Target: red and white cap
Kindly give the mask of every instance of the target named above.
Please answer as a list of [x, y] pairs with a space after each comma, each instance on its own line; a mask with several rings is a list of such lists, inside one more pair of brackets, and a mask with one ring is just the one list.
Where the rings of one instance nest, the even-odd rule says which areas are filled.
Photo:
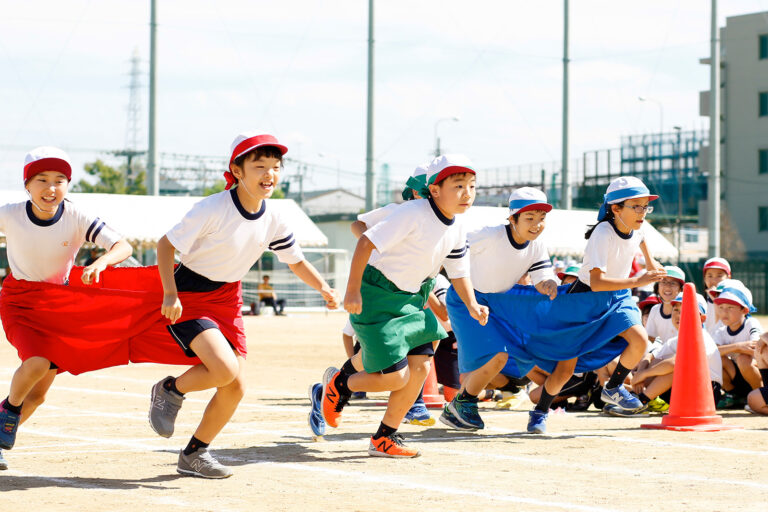
[[725, 258], [714, 257], [707, 260], [704, 265], [703, 270], [705, 273], [707, 269], [720, 269], [725, 271], [730, 278], [731, 274], [731, 268], [729, 263]]
[[[271, 146], [276, 148], [280, 151], [281, 155], [285, 155], [289, 149], [284, 145], [279, 143], [275, 136], [258, 131], [249, 131], [237, 135], [231, 145], [230, 165], [239, 157], [256, 148], [266, 146]], [[224, 174], [227, 183], [225, 189], [231, 188], [237, 181], [231, 171], [227, 170]]]
[[551, 211], [553, 207], [548, 203], [545, 193], [538, 189], [531, 187], [521, 187], [512, 192], [509, 198], [509, 214], [512, 215], [531, 210], [541, 210], [547, 212]]
[[472, 163], [466, 156], [458, 154], [447, 154], [436, 157], [429, 165], [427, 173], [427, 185], [437, 184], [452, 174], [467, 173], [476, 174]]
[[748, 309], [750, 313], [756, 312], [756, 309], [752, 302], [752, 295], [750, 291], [741, 281], [735, 280], [729, 280], [727, 286], [723, 287], [719, 294], [714, 300], [714, 304], [731, 304]]
[[72, 170], [68, 155], [62, 150], [58, 148], [50, 146], [42, 146], [34, 149], [25, 155], [24, 174], [24, 183], [34, 176], [42, 172], [51, 171], [59, 172], [65, 175], [68, 181], [71, 181], [71, 176]]

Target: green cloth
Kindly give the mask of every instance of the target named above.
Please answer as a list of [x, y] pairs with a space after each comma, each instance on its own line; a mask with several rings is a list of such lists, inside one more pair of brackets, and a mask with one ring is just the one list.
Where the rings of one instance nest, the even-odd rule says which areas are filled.
[[390, 367], [405, 358], [410, 349], [445, 338], [447, 334], [430, 309], [424, 309], [429, 294], [434, 286], [434, 278], [425, 280], [417, 294], [401, 290], [374, 267], [367, 265], [364, 272], [361, 286], [362, 314], [349, 316], [361, 346], [363, 367], [367, 373], [374, 373]]

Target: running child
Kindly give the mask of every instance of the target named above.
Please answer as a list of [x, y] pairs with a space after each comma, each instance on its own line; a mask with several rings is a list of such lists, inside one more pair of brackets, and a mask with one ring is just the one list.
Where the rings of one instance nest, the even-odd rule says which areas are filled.
[[425, 309], [428, 295], [434, 286], [434, 280], [441, 266], [445, 266], [448, 276], [474, 318], [482, 324], [487, 321], [488, 309], [476, 303], [469, 275], [469, 260], [465, 228], [457, 214], [466, 212], [473, 203], [475, 195], [475, 173], [468, 159], [460, 155], [444, 155], [433, 160], [429, 167], [427, 183], [418, 193], [426, 198], [403, 203], [391, 214], [371, 227], [361, 236], [354, 254], [344, 303], [362, 347], [361, 354], [364, 371], [355, 372], [352, 361], [345, 362], [341, 370], [331, 367], [324, 373], [322, 413], [328, 426], [337, 427], [344, 407], [353, 391], [390, 391], [389, 403], [380, 426], [370, 440], [368, 455], [388, 457], [414, 457], [420, 454], [418, 450], [406, 446], [397, 430], [422, 387], [427, 376], [429, 358], [434, 354], [432, 342], [447, 337], [431, 310]]
[[[87, 346], [75, 347], [50, 338], [25, 321], [25, 312], [35, 305], [19, 305], [10, 296], [40, 287], [40, 283], [67, 284], [77, 253], [85, 242], [94, 243], [108, 251], [83, 269], [81, 280], [86, 285], [99, 282], [99, 275], [108, 267], [124, 260], [133, 253], [130, 244], [98, 218], [87, 213], [65, 198], [71, 178], [71, 167], [67, 154], [55, 147], [38, 147], [26, 154], [23, 177], [29, 200], [0, 207], [0, 229], [6, 236], [8, 257], [11, 274], [5, 278], [0, 296], [0, 315], [7, 338], [16, 349], [22, 362], [12, 377], [9, 394], [0, 405], [0, 449], [12, 449], [18, 426], [27, 420], [43, 402], [57, 372], [71, 370], [77, 374], [79, 369], [65, 365], [71, 357], [99, 358], [100, 353], [86, 354]], [[0, 450], [0, 468], [7, 469]], [[39, 322], [44, 323], [46, 318], [38, 318]]]
[[[633, 288], [660, 281], [666, 274], [665, 270], [656, 266], [647, 246], [643, 226], [647, 212], [651, 214], [653, 207], [648, 204], [658, 198], [636, 177], [620, 177], [610, 183], [598, 215], [598, 223], [590, 228], [584, 237], [588, 240], [578, 281], [573, 284], [568, 293], [577, 293], [595, 291], [615, 291]], [[625, 316], [629, 327], [619, 335], [627, 343], [611, 376], [604, 386], [600, 397], [603, 402], [631, 411], [641, 410], [644, 406], [641, 401], [629, 393], [623, 384], [630, 371], [638, 364], [646, 350], [648, 335], [641, 322], [639, 310], [626, 310]], [[647, 272], [638, 277], [628, 278], [633, 260], [639, 248], [645, 258]]]
[[[511, 193], [509, 200], [509, 216], [507, 224], [485, 227], [468, 235], [468, 242], [471, 250], [470, 273], [476, 294], [504, 293], [513, 288], [524, 274], [529, 273], [536, 290], [554, 300], [557, 294], [557, 283], [547, 249], [538, 239], [545, 228], [547, 214], [552, 208], [543, 192], [532, 187], [522, 187]], [[453, 326], [457, 333], [459, 362], [459, 370], [463, 377], [460, 392], [446, 405], [440, 418], [441, 422], [456, 429], [471, 430], [484, 429], [484, 423], [478, 412], [478, 396], [498, 373], [503, 373], [508, 361], [511, 348], [507, 335], [487, 327], [479, 328], [475, 322], [468, 321], [463, 306], [449, 289], [447, 303]], [[569, 375], [553, 389], [555, 396]], [[554, 383], [558, 376], [547, 378]]]
[[[232, 143], [226, 190], [202, 199], [158, 243], [158, 269], [164, 293], [161, 314], [169, 320], [168, 331], [187, 357], [198, 357], [200, 362], [178, 377], [167, 377], [152, 387], [149, 420], [154, 431], [162, 437], [172, 437], [176, 417], [186, 393], [215, 388], [216, 392], [208, 404], [201, 421], [186, 447], [180, 451], [177, 470], [181, 474], [209, 478], [224, 478], [232, 475], [232, 470], [219, 463], [206, 449], [232, 417], [245, 391], [244, 364], [247, 350], [241, 310], [241, 280], [265, 250], [269, 249], [305, 283], [322, 294], [329, 308], [337, 308], [337, 294], [305, 259], [288, 222], [270, 198], [279, 181], [283, 156], [288, 150], [274, 136], [256, 132], [239, 134]], [[181, 262], [174, 270], [174, 253], [177, 249], [181, 254]]]

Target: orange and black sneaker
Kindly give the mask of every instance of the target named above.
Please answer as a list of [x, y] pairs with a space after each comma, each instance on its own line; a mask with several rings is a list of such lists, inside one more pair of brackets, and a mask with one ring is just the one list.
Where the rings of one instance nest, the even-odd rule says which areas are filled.
[[344, 407], [349, 401], [349, 395], [342, 395], [337, 388], [335, 383], [336, 377], [341, 373], [336, 367], [330, 367], [324, 372], [323, 382], [322, 415], [327, 425], [334, 428], [338, 427], [341, 417], [341, 413]]
[[419, 450], [407, 447], [403, 442], [402, 434], [394, 433], [389, 436], [384, 436], [377, 439], [371, 437], [368, 450], [368, 454], [372, 456], [398, 458], [411, 458], [420, 456]]

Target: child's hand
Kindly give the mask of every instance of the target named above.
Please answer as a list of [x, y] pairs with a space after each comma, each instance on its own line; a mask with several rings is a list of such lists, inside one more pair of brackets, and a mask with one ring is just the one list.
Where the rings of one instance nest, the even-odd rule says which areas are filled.
[[361, 314], [362, 310], [362, 298], [359, 290], [353, 290], [347, 289], [344, 299], [344, 308], [348, 313], [353, 314]]
[[655, 283], [661, 280], [666, 274], [666, 270], [662, 268], [659, 269], [649, 270], [644, 274], [637, 279], [637, 287], [640, 287]]
[[340, 296], [337, 290], [332, 288], [325, 290], [321, 290], [321, 294], [323, 298], [326, 302], [326, 307], [329, 309], [338, 309], [340, 301]]
[[182, 316], [182, 305], [178, 297], [178, 294], [165, 294], [161, 308], [161, 314], [170, 320], [172, 325]]
[[476, 303], [473, 307], [468, 308], [470, 315], [476, 320], [483, 326], [487, 324], [489, 314], [489, 310], [487, 306], [480, 305]]
[[557, 295], [557, 285], [555, 281], [550, 279], [550, 280], [543, 281], [535, 285], [536, 290], [541, 294], [549, 296], [550, 300], [553, 300]]
[[756, 342], [752, 341], [746, 341], [738, 343], [738, 348], [736, 352], [751, 355], [755, 353], [756, 346], [757, 346]]
[[99, 282], [100, 273], [106, 269], [107, 265], [96, 260], [90, 265], [84, 268], [82, 272], [81, 279], [84, 284], [88, 285]]

